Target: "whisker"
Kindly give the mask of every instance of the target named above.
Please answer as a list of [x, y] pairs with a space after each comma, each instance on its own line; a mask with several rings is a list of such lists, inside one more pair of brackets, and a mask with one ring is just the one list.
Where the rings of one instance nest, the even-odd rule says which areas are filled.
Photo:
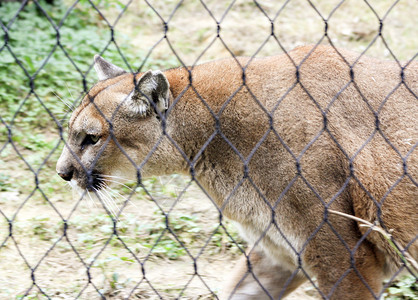
[[96, 199], [97, 197], [99, 201], [102, 205], [104, 204], [106, 208], [110, 209], [109, 208], [109, 206], [107, 202], [107, 198], [105, 198], [99, 190], [100, 189], [93, 188], [95, 192], [94, 195], [95, 193]]
[[115, 212], [114, 207], [111, 202], [109, 198], [102, 192], [101, 191], [101, 190], [94, 188], [97, 193], [102, 197], [102, 201], [104, 202], [105, 206], [110, 212], [115, 218], [117, 216]]
[[93, 175], [97, 175], [101, 177], [112, 178], [119, 179], [127, 181], [129, 181], [129, 179], [123, 177], [110, 175], [99, 174], [95, 174]]
[[74, 107], [72, 106], [73, 105], [67, 102], [63, 99], [57, 94], [53, 91], [50, 91], [64, 104], [72, 111], [74, 110]]
[[109, 198], [113, 200], [114, 205], [117, 207], [117, 203], [114, 199], [113, 195], [107, 191], [110, 189], [106, 186], [102, 186], [102, 191], [106, 193], [109, 197]]
[[104, 194], [101, 190], [97, 189], [96, 190], [99, 194], [103, 201], [106, 207], [111, 213], [113, 215], [115, 215], [114, 207], [113, 206], [110, 202], [108, 196]]
[[[167, 183], [164, 184], [162, 180], [162, 178], [163, 177], [159, 176], [158, 177], [160, 181], [160, 183], [162, 186], [166, 185], [166, 186], [170, 184], [174, 179], [174, 177], [172, 176]], [[179, 195], [178, 189], [176, 188], [174, 188], [174, 191], [175, 193], [177, 199]]]
[[127, 199], [126, 197], [121, 194], [117, 191], [113, 189], [109, 188], [111, 187], [106, 187], [106, 189], [109, 193], [114, 194], [116, 194], [116, 196], [119, 196], [125, 200]]
[[103, 201], [105, 206], [111, 215], [111, 216], [115, 217], [116, 215], [116, 213], [113, 207], [110, 203], [109, 200], [105, 194], [100, 191], [96, 191], [100, 194], [100, 196]]
[[[91, 211], [92, 209], [92, 205], [91, 201], [87, 200], [89, 199], [87, 197], [85, 202], [84, 200], [84, 202]], [[87, 189], [86, 190], [86, 191], [89, 196], [90, 200], [91, 200], [90, 194], [89, 193]]]
[[75, 100], [68, 86], [67, 82], [65, 82], [66, 87], [68, 92], [69, 92], [70, 96], [74, 103]]
[[139, 209], [139, 207], [134, 204], [130, 199], [121, 194], [117, 191], [109, 188], [110, 190], [110, 192], [114, 193], [118, 196], [125, 200], [126, 201], [130, 204], [132, 204], [135, 208]]
[[[115, 200], [114, 196], [110, 193], [111, 189], [107, 187], [105, 187], [101, 190], [104, 192], [109, 196], [109, 200], [113, 203], [116, 208], [117, 213], [120, 214], [121, 210], [118, 205], [118, 204]], [[117, 217], [117, 215], [114, 216]]]
[[72, 187], [70, 183], [68, 182], [66, 182], [65, 186], [67, 189], [68, 190], [72, 190]]
[[[122, 177], [110, 175], [98, 174], [92, 174], [97, 176], [102, 182], [100, 185], [101, 190], [94, 189], [102, 196], [106, 206], [111, 210], [112, 214], [116, 217], [115, 211], [119, 212], [120, 210], [115, 200], [119, 197], [126, 201], [137, 209], [140, 208], [136, 205], [129, 199], [114, 189], [105, 184], [105, 182], [110, 182], [115, 183], [124, 187], [131, 191], [134, 191], [134, 189], [119, 181], [113, 179], [113, 178], [120, 179], [128, 181], [128, 179]], [[103, 194], [104, 191], [107, 195], [107, 196]]]
[[133, 191], [133, 189], [126, 185], [118, 181], [108, 179], [102, 178], [100, 179], [106, 182], [111, 182], [116, 183], [123, 186], [132, 191]]
[[[84, 198], [85, 194], [85, 192], [82, 192], [84, 193], [80, 196], [78, 192], [79, 191], [75, 191], [77, 190], [71, 187], [73, 201], [77, 201], [77, 202], [82, 200]], [[68, 183], [69, 185], [69, 182]]]
[[90, 204], [93, 203], [94, 207], [98, 208], [97, 207], [97, 205], [93, 198], [91, 196], [90, 192], [86, 189], [87, 194], [90, 200], [89, 204], [90, 202]]
[[171, 175], [170, 179], [167, 184], [169, 184], [178, 177], [174, 176], [176, 175], [172, 176]]

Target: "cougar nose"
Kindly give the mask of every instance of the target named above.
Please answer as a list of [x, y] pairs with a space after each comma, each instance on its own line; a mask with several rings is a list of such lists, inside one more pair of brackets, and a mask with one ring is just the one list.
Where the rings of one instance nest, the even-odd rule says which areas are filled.
[[58, 175], [63, 179], [67, 181], [70, 181], [72, 179], [73, 175], [73, 170], [72, 170], [68, 172], [58, 172]]

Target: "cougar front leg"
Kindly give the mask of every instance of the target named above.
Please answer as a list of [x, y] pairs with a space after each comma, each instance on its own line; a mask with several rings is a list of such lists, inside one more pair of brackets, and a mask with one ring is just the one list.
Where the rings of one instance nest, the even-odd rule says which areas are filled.
[[[290, 293], [306, 280], [305, 276], [299, 272], [288, 284], [288, 279], [292, 276], [292, 272], [279, 265], [274, 264], [271, 259], [266, 256], [260, 249], [255, 249], [249, 256], [252, 268], [252, 274], [248, 269], [248, 265], [246, 257], [241, 257], [236, 266], [233, 274], [225, 286], [221, 295], [220, 299], [247, 300], [277, 299], [280, 295], [283, 297]], [[264, 286], [264, 290], [260, 285]]]

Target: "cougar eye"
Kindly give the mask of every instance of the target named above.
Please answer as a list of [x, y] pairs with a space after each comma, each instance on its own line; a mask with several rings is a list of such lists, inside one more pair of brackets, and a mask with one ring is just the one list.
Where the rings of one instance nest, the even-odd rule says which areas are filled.
[[100, 138], [100, 136], [96, 135], [88, 135], [90, 138], [92, 142], [92, 144], [93, 144], [97, 143]]
[[83, 149], [87, 146], [89, 145], [93, 145], [97, 143], [99, 141], [100, 137], [101, 136], [95, 135], [91, 135], [87, 134], [84, 139], [82, 143], [81, 144], [81, 149]]

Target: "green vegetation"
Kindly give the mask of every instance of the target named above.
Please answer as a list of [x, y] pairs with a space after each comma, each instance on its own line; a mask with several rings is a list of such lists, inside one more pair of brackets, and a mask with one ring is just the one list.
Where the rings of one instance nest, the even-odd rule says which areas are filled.
[[[51, 111], [54, 116], [59, 116], [68, 108], [56, 97], [60, 95], [70, 103], [74, 100], [69, 94], [73, 91], [83, 91], [83, 77], [87, 78], [87, 88], [94, 80], [90, 71], [93, 56], [103, 50], [110, 40], [109, 31], [89, 10], [78, 7], [74, 8], [66, 18], [65, 14], [69, 8], [61, 2], [57, 1], [56, 5], [50, 5], [41, 1], [42, 10], [33, 2], [29, 2], [19, 14], [14, 18], [21, 4], [17, 2], [9, 3], [0, 7], [0, 19], [5, 24], [13, 22], [8, 31], [9, 40], [0, 57], [0, 94], [2, 111], [7, 113], [1, 117], [9, 121], [23, 102], [23, 106], [18, 116], [18, 126], [30, 128], [36, 127], [44, 128], [51, 125], [52, 120], [39, 100]], [[121, 56], [115, 51], [107, 51], [106, 54], [110, 59], [122, 64]], [[32, 95], [24, 102], [30, 91], [31, 80], [38, 99]], [[120, 45], [122, 52], [128, 48], [123, 38]], [[133, 56], [129, 52], [125, 52], [128, 59], [132, 60]], [[59, 27], [59, 36], [54, 27]], [[74, 96], [79, 96], [77, 92]]]
[[[48, 128], [56, 131], [57, 126], [47, 110], [58, 120], [62, 120], [65, 112], [69, 110], [68, 106], [75, 106], [79, 99], [96, 80], [96, 75], [92, 68], [93, 56], [106, 50], [103, 55], [114, 63], [134, 71], [139, 67], [146, 50], [138, 50], [130, 46], [128, 37], [115, 31], [115, 37], [116, 43], [111, 42], [110, 27], [91, 6], [87, 1], [83, 1], [71, 10], [61, 1], [55, 1], [54, 6], [41, 1], [42, 10], [34, 2], [30, 2], [17, 14], [21, 4], [17, 2], [6, 3], [0, 6], [0, 19], [3, 24], [11, 24], [7, 32], [8, 40], [0, 54], [0, 106], [2, 119], [10, 124], [14, 119], [13, 140], [20, 144], [24, 142], [24, 147], [33, 147], [33, 140], [27, 140], [29, 135], [33, 137], [33, 130], [44, 132]], [[164, 62], [158, 60], [148, 59], [145, 67], [155, 66], [164, 67], [174, 67], [174, 61]], [[0, 140], [4, 141], [7, 136], [6, 127], [0, 126]], [[5, 34], [1, 31], [0, 39], [5, 41]], [[33, 93], [30, 92], [33, 84]], [[29, 150], [42, 150], [38, 148]], [[126, 65], [125, 60], [131, 65]]]
[[[202, 228], [202, 222], [197, 215], [191, 215], [175, 213], [170, 213], [168, 217], [169, 230], [166, 225], [165, 217], [160, 211], [155, 210], [152, 216], [145, 220], [140, 221], [136, 215], [125, 213], [117, 223], [118, 236], [113, 236], [113, 223], [109, 215], [103, 213], [91, 215], [87, 218], [83, 216], [75, 216], [68, 222], [69, 238], [73, 244], [81, 253], [101, 246], [103, 239], [110, 239], [110, 246], [117, 254], [117, 248], [123, 248], [121, 240], [129, 245], [136, 245], [132, 250], [140, 257], [150, 255], [157, 258], [163, 258], [173, 260], [179, 259], [186, 254], [185, 246], [190, 251], [191, 255], [197, 255], [208, 238], [212, 235], [211, 240], [204, 250], [211, 254], [216, 254], [229, 249], [232, 254], [242, 254], [239, 248], [244, 249], [245, 243], [238, 235], [236, 229], [227, 222], [225, 224], [227, 231], [234, 241], [221, 229], [217, 229], [218, 225], [207, 228]], [[14, 232], [37, 240], [54, 242], [63, 236], [63, 222], [46, 214], [37, 216], [25, 221], [16, 220]], [[61, 244], [62, 249], [70, 250], [67, 245]]]
[[388, 289], [386, 294], [385, 295], [385, 299], [396, 300], [401, 300], [405, 299], [412, 300], [417, 300], [418, 298], [418, 283], [416, 279], [412, 276], [405, 276], [398, 281], [393, 283]]
[[[237, 254], [241, 253], [237, 245], [243, 248], [243, 241], [239, 238], [235, 229], [231, 226], [227, 225], [228, 232], [232, 235], [234, 240], [237, 244], [230, 240], [226, 234], [221, 230], [213, 228], [213, 231], [204, 230], [195, 222], [199, 219], [196, 215], [192, 216], [183, 214], [171, 214], [168, 218], [170, 231], [166, 230], [165, 217], [156, 211], [156, 215], [161, 217], [159, 221], [142, 225], [141, 231], [145, 229], [146, 234], [141, 240], [142, 245], [147, 248], [152, 250], [152, 254], [158, 257], [166, 257], [170, 259], [177, 259], [187, 254], [180, 242], [190, 251], [192, 255], [196, 255], [210, 235], [213, 234], [209, 243], [205, 250], [210, 252], [211, 254], [215, 254], [226, 249], [233, 249], [233, 253]], [[163, 235], [161, 235], [163, 231], [167, 232]], [[155, 243], [158, 239], [158, 244]]]

